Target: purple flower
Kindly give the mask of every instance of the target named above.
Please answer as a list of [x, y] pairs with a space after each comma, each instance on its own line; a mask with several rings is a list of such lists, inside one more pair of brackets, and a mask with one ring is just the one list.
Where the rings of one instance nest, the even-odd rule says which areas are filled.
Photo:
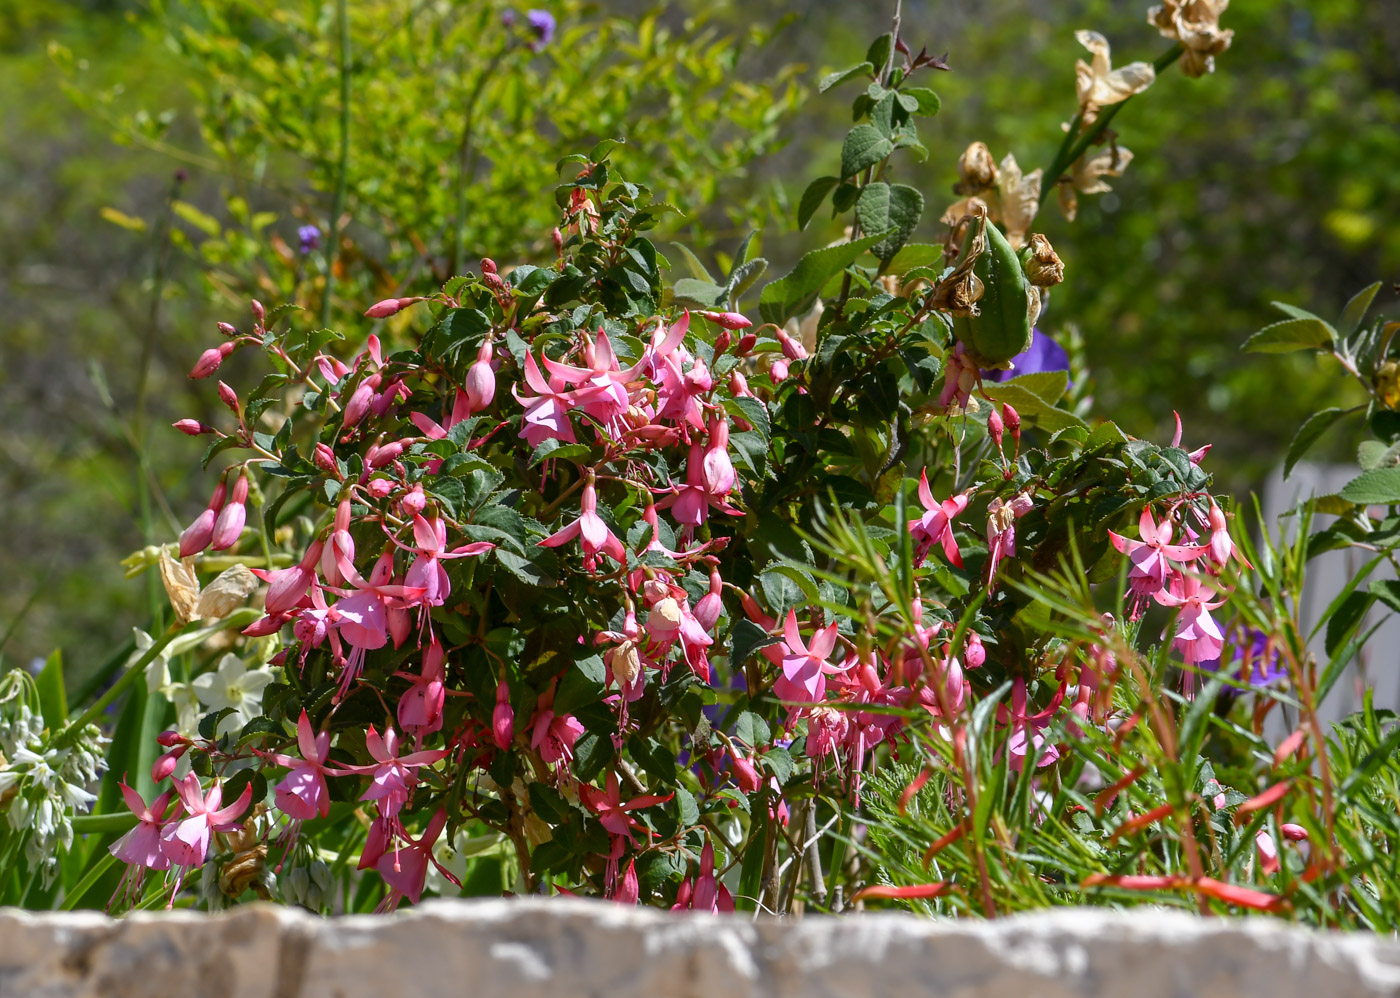
[[548, 45], [552, 39], [556, 29], [556, 20], [549, 12], [541, 10], [529, 10], [526, 15], [529, 29], [536, 39], [531, 45], [531, 49], [538, 52]]
[[300, 245], [300, 252], [304, 255], [308, 254], [320, 246], [322, 233], [320, 229], [314, 224], [309, 224], [298, 227], [297, 233]]
[[[1239, 680], [1256, 687], [1266, 687], [1285, 677], [1287, 673], [1279, 650], [1266, 633], [1251, 627], [1240, 627], [1230, 635], [1230, 642], [1233, 648], [1232, 663], [1237, 666]], [[1198, 663], [1201, 670], [1211, 672], [1218, 671], [1222, 661], [1218, 658]]]
[[1021, 375], [1042, 372], [1069, 371], [1069, 359], [1065, 348], [1035, 327], [1031, 344], [1029, 348], [1011, 359], [1012, 370], [985, 370], [981, 372], [985, 381], [1002, 382]]

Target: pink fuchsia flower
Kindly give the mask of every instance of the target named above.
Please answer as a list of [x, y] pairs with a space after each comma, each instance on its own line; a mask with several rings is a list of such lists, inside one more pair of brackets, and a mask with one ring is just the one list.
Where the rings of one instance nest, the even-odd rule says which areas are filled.
[[246, 504], [249, 488], [248, 476], [240, 474], [234, 486], [229, 500], [220, 511], [215, 522], [210, 545], [213, 551], [223, 550], [233, 546], [238, 541], [246, 522]]
[[425, 885], [427, 869], [430, 862], [455, 886], [461, 887], [460, 881], [434, 857], [433, 848], [446, 825], [447, 817], [445, 809], [439, 809], [417, 840], [405, 835], [409, 845], [402, 849], [386, 850], [378, 858], [376, 868], [392, 892], [385, 902], [385, 910], [393, 910], [405, 895], [414, 905], [419, 902]]
[[752, 321], [741, 314], [733, 312], [700, 311], [698, 314], [705, 319], [718, 325], [727, 330], [735, 330], [744, 329], [752, 326]]
[[634, 859], [630, 862], [611, 895], [611, 900], [621, 904], [636, 905], [639, 900], [639, 882]]
[[609, 771], [604, 789], [599, 789], [587, 784], [579, 785], [579, 794], [584, 804], [598, 816], [600, 823], [612, 836], [630, 839], [632, 829], [641, 827], [629, 812], [663, 803], [672, 799], [675, 794], [638, 796], [625, 803], [621, 801], [617, 774]]
[[1184, 662], [1193, 665], [1220, 659], [1224, 644], [1224, 637], [1218, 625], [1211, 616], [1210, 611], [1224, 605], [1224, 598], [1212, 602], [1209, 597], [1217, 595], [1212, 589], [1203, 585], [1197, 577], [1178, 573], [1172, 577], [1170, 587], [1154, 593], [1154, 597], [1161, 605], [1180, 608], [1173, 646], [1182, 654]]
[[620, 563], [626, 562], [626, 551], [621, 541], [615, 536], [596, 512], [597, 504], [596, 489], [590, 476], [583, 486], [580, 516], [555, 533], [539, 542], [539, 546], [558, 547], [578, 537], [582, 539], [585, 570], [592, 571], [596, 568], [597, 556], [600, 552]]
[[407, 801], [410, 791], [416, 783], [415, 769], [437, 762], [450, 753], [448, 749], [418, 751], [402, 756], [397, 755], [398, 735], [392, 727], [387, 727], [382, 737], [372, 724], [366, 735], [366, 748], [376, 763], [352, 768], [356, 771], [372, 773], [371, 784], [359, 799], [380, 801], [379, 808], [386, 816], [395, 816]]
[[225, 481], [221, 478], [215, 488], [206, 508], [180, 535], [179, 557], [184, 558], [199, 553], [208, 547], [213, 538], [216, 521], [225, 504], [227, 497], [227, 487]]
[[504, 677], [498, 684], [496, 692], [496, 704], [493, 709], [492, 724], [492, 739], [497, 748], [503, 751], [509, 748], [514, 740], [514, 713], [510, 700], [509, 687]]
[[532, 355], [527, 352], [524, 367], [525, 384], [536, 394], [522, 397], [514, 384], [511, 390], [517, 401], [526, 409], [519, 435], [532, 447], [537, 447], [546, 440], [554, 439], [569, 443], [576, 442], [575, 432], [567, 414], [573, 403], [568, 394], [562, 390], [567, 383], [564, 379], [552, 376], [547, 382]]
[[1210, 538], [1208, 544], [1208, 557], [1213, 564], [1222, 567], [1233, 557], [1246, 567], [1253, 568], [1230, 537], [1226, 516], [1212, 500], [1209, 516]]
[[712, 843], [707, 841], [702, 851], [699, 874], [692, 884], [690, 877], [685, 880], [678, 891], [676, 903], [672, 906], [672, 910], [682, 910], [707, 911], [711, 913], [730, 912], [735, 911], [733, 899], [726, 887], [717, 880], [714, 871], [714, 853]]
[[734, 489], [736, 478], [734, 466], [728, 454], [729, 434], [729, 422], [724, 416], [711, 417], [709, 424], [710, 440], [704, 451], [703, 466], [703, 482], [708, 493], [712, 495], [725, 496]]
[[190, 868], [200, 867], [206, 859], [212, 831], [230, 831], [239, 827], [238, 819], [246, 810], [252, 798], [252, 783], [245, 784], [242, 794], [233, 804], [221, 808], [222, 784], [214, 783], [206, 795], [202, 790], [198, 776], [192, 773], [173, 783], [188, 817], [182, 820], [168, 823], [161, 834], [161, 850], [172, 865]]
[[[1199, 465], [1211, 448], [1212, 444], [1208, 444], [1196, 450], [1188, 453], [1188, 458], [1192, 464]], [[1179, 447], [1182, 435], [1182, 424], [1179, 414], [1174, 411], [1175, 424], [1176, 428], [1170, 446], [1175, 448]]]
[[552, 379], [577, 387], [569, 395], [570, 403], [601, 423], [607, 424], [628, 410], [630, 402], [628, 384], [637, 379], [646, 361], [641, 362], [625, 371], [621, 369], [605, 332], [600, 329], [595, 340], [590, 340], [585, 333], [582, 338], [585, 368], [552, 360], [547, 354], [543, 355], [543, 362]]
[[1026, 494], [1019, 494], [1004, 504], [1000, 498], [995, 498], [989, 503], [987, 533], [989, 552], [987, 574], [989, 591], [994, 587], [997, 567], [1001, 559], [1014, 557], [1016, 552], [1015, 520], [1023, 516], [1033, 508], [1033, 501]]
[[584, 730], [582, 724], [571, 715], [557, 716], [552, 708], [542, 706], [535, 716], [532, 730], [531, 747], [538, 751], [545, 762], [551, 765], [562, 761], [567, 765], [572, 762], [574, 744]]
[[972, 392], [980, 382], [980, 371], [977, 364], [968, 357], [963, 343], [959, 340], [952, 351], [945, 356], [944, 383], [938, 401], [939, 407], [946, 408], [954, 404], [961, 408], [966, 408]]
[[1170, 519], [1164, 519], [1159, 526], [1154, 520], [1149, 507], [1144, 507], [1139, 522], [1140, 541], [1134, 541], [1109, 530], [1111, 544], [1120, 552], [1128, 556], [1132, 565], [1129, 574], [1130, 591], [1140, 599], [1152, 597], [1164, 588], [1171, 571], [1168, 559], [1186, 563], [1198, 558], [1207, 551], [1207, 547], [1198, 545], [1174, 545], [1170, 543], [1173, 531]]
[[393, 555], [387, 550], [378, 560], [368, 581], [362, 578], [350, 561], [342, 556], [337, 557], [338, 570], [357, 591], [352, 594], [345, 594], [335, 605], [340, 636], [354, 649], [343, 672], [338, 697], [343, 698], [362, 670], [366, 652], [384, 647], [388, 640], [387, 625], [387, 609], [391, 606], [414, 605], [424, 596], [425, 588], [390, 584]]
[[1012, 705], [1009, 712], [1003, 707], [997, 707], [1000, 722], [1011, 724], [1011, 733], [1006, 746], [1010, 768], [1018, 773], [1029, 759], [1037, 768], [1049, 765], [1059, 758], [1059, 749], [1041, 733], [1050, 723], [1063, 702], [1067, 689], [1064, 685], [1059, 688], [1047, 707], [1034, 714], [1027, 714], [1027, 689], [1024, 677], [1016, 677], [1012, 691]]
[[827, 660], [835, 646], [837, 638], [837, 626], [834, 622], [813, 634], [809, 645], [802, 642], [795, 611], [790, 609], [784, 625], [785, 651], [782, 651], [781, 666], [783, 674], [774, 685], [775, 694], [785, 699], [795, 700], [820, 701], [825, 693], [826, 676], [844, 671], [844, 666], [832, 666]]
[[255, 576], [269, 585], [265, 600], [265, 611], [270, 617], [287, 613], [299, 606], [316, 578], [316, 567], [321, 558], [324, 544], [316, 539], [308, 548], [299, 564], [281, 570], [250, 569]]
[[275, 789], [275, 802], [277, 807], [291, 818], [297, 820], [310, 820], [318, 815], [323, 818], [329, 815], [330, 799], [325, 774], [344, 775], [345, 771], [327, 765], [330, 742], [330, 732], [314, 732], [307, 713], [303, 710], [298, 721], [297, 737], [301, 758], [276, 753], [269, 757], [274, 764], [287, 767], [291, 770]]
[[420, 737], [441, 730], [445, 700], [445, 652], [440, 642], [434, 638], [425, 652], [421, 672], [417, 675], [401, 672], [395, 674], [410, 681], [409, 688], [398, 701], [397, 716], [400, 724], [406, 732]]
[[167, 813], [175, 793], [168, 790], [156, 796], [149, 807], [139, 793], [122, 781], [119, 786], [125, 802], [137, 819], [137, 825], [112, 844], [109, 849], [112, 855], [134, 867], [158, 870], [164, 870], [170, 868], [170, 858], [161, 850], [161, 834], [167, 822]]
[[428, 519], [415, 512], [412, 522], [415, 546], [409, 547], [390, 534], [390, 539], [399, 547], [416, 555], [404, 579], [404, 587], [409, 590], [422, 589], [421, 605], [440, 606], [451, 593], [450, 581], [440, 560], [482, 555], [494, 549], [495, 545], [489, 542], [473, 542], [448, 551], [446, 545], [446, 526], [439, 516]]
[[725, 495], [732, 487], [732, 477], [728, 488], [722, 492], [711, 486], [707, 480], [706, 454], [697, 440], [692, 443], [688, 459], [686, 481], [684, 485], [673, 488], [672, 493], [656, 504], [657, 508], [670, 508], [676, 523], [695, 528], [707, 521], [711, 506], [728, 515], [743, 516], [743, 511], [733, 507], [727, 502]]
[[915, 543], [914, 562], [915, 567], [922, 565], [932, 545], [940, 543], [949, 562], [959, 568], [963, 565], [958, 546], [952, 530], [952, 521], [968, 506], [969, 498], [966, 493], [953, 496], [941, 502], [935, 501], [929, 486], [926, 469], [921, 474], [918, 496], [926, 512], [921, 517], [908, 521], [908, 528]]
[[459, 402], [464, 396], [467, 403], [466, 410], [468, 414], [479, 412], [490, 406], [494, 398], [496, 384], [494, 371], [491, 364], [492, 354], [491, 340], [488, 335], [479, 349], [477, 359], [469, 368], [465, 381], [465, 391], [458, 394]]

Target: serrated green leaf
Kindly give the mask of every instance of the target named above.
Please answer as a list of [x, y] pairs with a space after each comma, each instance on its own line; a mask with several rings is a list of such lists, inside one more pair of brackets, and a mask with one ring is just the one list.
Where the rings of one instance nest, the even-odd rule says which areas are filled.
[[923, 195], [913, 188], [903, 185], [891, 185], [879, 182], [865, 186], [855, 205], [855, 216], [863, 231], [868, 232], [892, 231], [891, 235], [871, 247], [871, 252], [882, 261], [889, 260], [900, 250], [919, 222], [924, 208]]
[[1344, 410], [1334, 407], [1319, 411], [1310, 416], [1299, 429], [1288, 447], [1284, 464], [1284, 478], [1288, 476], [1296, 464], [1321, 436], [1344, 414]]
[[844, 140], [841, 155], [841, 178], [853, 177], [862, 170], [879, 162], [891, 153], [895, 147], [893, 141], [882, 134], [875, 126], [868, 124], [859, 124], [852, 128]]
[[755, 432], [760, 434], [765, 445], [771, 440], [771, 425], [766, 405], [759, 399], [751, 397], [738, 397], [724, 400], [725, 408], [730, 414], [740, 416], [753, 426]]
[[760, 315], [763, 321], [780, 325], [792, 316], [805, 311], [810, 307], [827, 281], [853, 262], [863, 253], [890, 234], [886, 232], [879, 232], [853, 242], [840, 244], [809, 252], [802, 257], [793, 271], [784, 277], [765, 286], [760, 296]]
[[825, 200], [830, 191], [841, 183], [840, 178], [828, 176], [824, 176], [816, 179], [809, 184], [801, 198], [797, 215], [798, 230], [805, 230], [812, 217]]
[[1314, 316], [1292, 318], [1266, 326], [1248, 338], [1241, 349], [1246, 352], [1278, 353], [1327, 347], [1336, 341], [1336, 332], [1327, 322]]
[[1400, 612], [1400, 581], [1394, 580], [1378, 580], [1370, 583], [1368, 592], [1393, 610]]
[[1400, 503], [1400, 467], [1392, 467], [1365, 471], [1342, 488], [1338, 494], [1341, 499], [1357, 505], [1385, 504]]
[[736, 622], [731, 635], [730, 668], [737, 670], [742, 668], [752, 654], [759, 649], [778, 642], [779, 638], [771, 636], [758, 625], [746, 619], [741, 619]]
[[856, 75], [873, 73], [874, 66], [869, 62], [863, 62], [846, 69], [830, 73], [823, 77], [818, 85], [818, 92], [823, 93]]
[[683, 278], [676, 281], [673, 286], [673, 301], [678, 305], [702, 309], [710, 309], [724, 306], [728, 297], [728, 289], [709, 282], [690, 278]]

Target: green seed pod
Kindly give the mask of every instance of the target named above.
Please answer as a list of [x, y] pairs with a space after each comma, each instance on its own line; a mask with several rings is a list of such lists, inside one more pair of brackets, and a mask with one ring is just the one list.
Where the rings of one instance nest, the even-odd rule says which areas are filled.
[[977, 316], [953, 316], [953, 333], [964, 345], [967, 352], [980, 366], [990, 368], [1002, 367], [1013, 357], [1029, 348], [1032, 336], [1030, 309], [1031, 301], [1030, 286], [1018, 256], [995, 225], [988, 221], [985, 226], [986, 250], [978, 256], [973, 271], [984, 287], [983, 294], [977, 302]]

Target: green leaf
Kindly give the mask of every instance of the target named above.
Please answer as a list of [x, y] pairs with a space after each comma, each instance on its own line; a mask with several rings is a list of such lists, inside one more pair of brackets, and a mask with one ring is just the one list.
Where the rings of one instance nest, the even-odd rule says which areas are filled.
[[1284, 464], [1284, 478], [1288, 476], [1296, 464], [1313, 445], [1346, 411], [1340, 408], [1332, 407], [1317, 412], [1310, 416], [1298, 430], [1288, 448]]
[[593, 655], [570, 668], [566, 669], [557, 689], [554, 710], [561, 715], [574, 713], [578, 708], [597, 702], [603, 698], [605, 691], [604, 685], [606, 676], [604, 663], [599, 656]]
[[1024, 421], [1028, 420], [1053, 433], [1068, 427], [1086, 425], [1072, 413], [1055, 407], [1054, 402], [1063, 395], [1067, 382], [1067, 372], [1038, 372], [1021, 376], [999, 384], [988, 383], [983, 386], [987, 397], [999, 402], [1012, 404]]
[[871, 62], [863, 62], [846, 69], [829, 73], [820, 80], [818, 87], [818, 92], [823, 93], [853, 77], [859, 75], [872, 73], [874, 68]]
[[1337, 339], [1336, 332], [1331, 325], [1318, 317], [1293, 317], [1267, 326], [1250, 336], [1241, 349], [1246, 352], [1280, 353], [1308, 349], [1330, 347]]
[[865, 186], [855, 205], [855, 216], [863, 231], [874, 232], [893, 230], [891, 235], [871, 247], [871, 252], [882, 261], [889, 260], [898, 252], [916, 227], [923, 213], [924, 201], [922, 194], [912, 187], [879, 182]]
[[895, 148], [893, 141], [880, 133], [876, 127], [870, 124], [859, 124], [850, 130], [843, 143], [841, 158], [841, 178], [853, 177], [862, 170], [879, 162], [889, 155]]
[[738, 397], [725, 400], [724, 404], [726, 409], [730, 414], [740, 416], [752, 425], [755, 432], [760, 434], [765, 444], [769, 442], [771, 438], [770, 420], [766, 406], [761, 400], [753, 397]]
[[1378, 580], [1370, 583], [1368, 592], [1393, 610], [1400, 612], [1400, 581], [1394, 580]]
[[36, 684], [40, 701], [40, 710], [46, 726], [55, 731], [68, 720], [68, 707], [64, 684], [61, 649], [55, 649], [48, 658], [36, 679]]
[[591, 449], [588, 445], [580, 443], [566, 443], [552, 438], [541, 442], [540, 446], [536, 448], [531, 457], [529, 467], [533, 468], [545, 460], [552, 459], [562, 459], [577, 462], [582, 458], [588, 457], [591, 453]]
[[682, 828], [688, 828], [698, 823], [700, 818], [699, 807], [693, 794], [683, 786], [678, 784], [673, 787], [679, 822]]
[[714, 278], [690, 249], [679, 243], [670, 243], [672, 247], [677, 250], [694, 278], [703, 281], [714, 284]]
[[1343, 500], [1359, 505], [1386, 504], [1400, 503], [1400, 467], [1374, 469], [1364, 472], [1341, 489], [1338, 493]]
[[770, 635], [758, 625], [746, 619], [739, 619], [735, 625], [731, 635], [730, 668], [736, 670], [741, 669], [754, 652], [761, 648], [779, 642], [779, 638]]
[[824, 176], [816, 179], [810, 183], [804, 192], [800, 201], [797, 217], [798, 230], [805, 230], [812, 217], [824, 201], [831, 190], [841, 182], [840, 178], [828, 176]]
[[933, 90], [926, 88], [919, 88], [907, 88], [902, 91], [903, 95], [915, 98], [918, 102], [916, 111], [911, 112], [922, 116], [932, 116], [937, 114], [941, 108], [941, 100]]
[[1349, 337], [1359, 328], [1376, 295], [1382, 286], [1383, 282], [1377, 281], [1356, 294], [1346, 305], [1339, 320], [1338, 329], [1342, 337]]
[[594, 731], [586, 731], [575, 741], [574, 750], [573, 775], [580, 781], [591, 782], [613, 758], [613, 746], [611, 737]]
[[589, 155], [589, 160], [596, 163], [607, 157], [613, 149], [620, 145], [624, 145], [626, 140], [621, 138], [604, 138], [594, 146]]
[[888, 236], [888, 232], [879, 232], [854, 242], [844, 243], [810, 252], [803, 256], [790, 274], [765, 286], [760, 296], [760, 315], [763, 321], [780, 325], [794, 315], [808, 310], [827, 281], [853, 262], [868, 249]]
[[189, 203], [179, 200], [171, 201], [171, 211], [183, 220], [211, 237], [218, 237], [221, 233], [220, 223], [214, 218]]
[[705, 281], [688, 278], [676, 280], [673, 286], [673, 301], [679, 305], [703, 309], [723, 308], [727, 300], [728, 294], [727, 288]]
[[888, 32], [874, 39], [867, 52], [866, 59], [873, 67], [878, 68], [882, 71], [888, 61], [894, 45], [894, 34]]

